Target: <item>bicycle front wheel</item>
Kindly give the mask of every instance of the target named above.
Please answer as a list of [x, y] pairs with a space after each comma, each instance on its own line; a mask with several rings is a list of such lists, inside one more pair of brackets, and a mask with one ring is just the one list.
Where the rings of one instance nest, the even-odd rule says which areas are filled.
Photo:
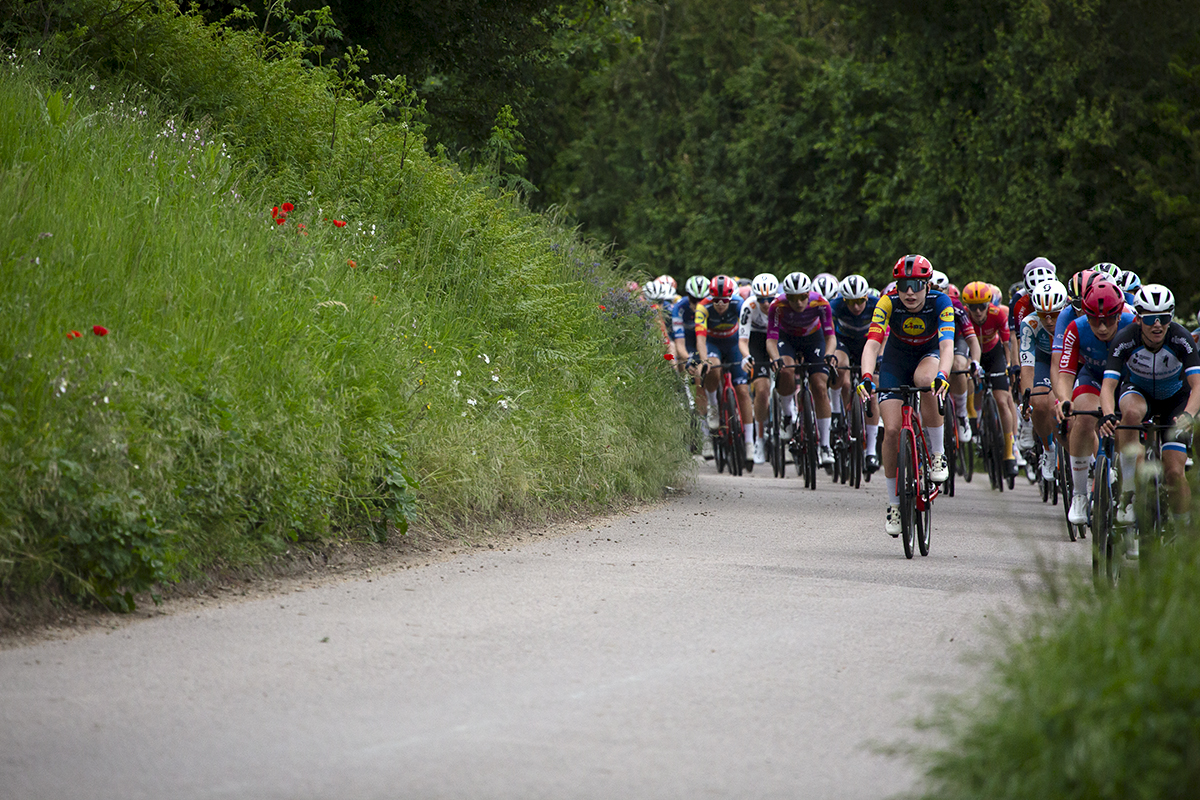
[[779, 400], [775, 392], [771, 388], [769, 423], [767, 442], [770, 449], [770, 458], [775, 477], [785, 477], [786, 471], [786, 455], [781, 435], [782, 425], [782, 414]]
[[1118, 583], [1120, 576], [1120, 560], [1122, 556], [1115, 524], [1115, 510], [1110, 479], [1111, 463], [1106, 453], [1102, 451], [1098, 455], [1094, 466], [1092, 498], [1093, 564], [1093, 576], [1098, 586], [1112, 588]]
[[727, 449], [727, 460], [729, 464], [731, 475], [739, 476], [743, 473], [744, 463], [744, 451], [741, 420], [735, 391], [732, 387], [728, 387], [724, 390], [723, 399], [722, 419], [724, 424]]
[[928, 456], [923, 440], [917, 443], [916, 450], [918, 461], [916, 474], [918, 491], [915, 514], [917, 546], [922, 557], [928, 556], [932, 529], [931, 515], [933, 502], [932, 498], [934, 485], [930, 477]]
[[900, 433], [899, 451], [897, 465], [897, 484], [901, 522], [901, 537], [905, 556], [909, 559], [913, 558], [917, 534], [916, 508], [917, 482], [914, 446], [910, 432], [902, 429]]
[[849, 452], [850, 482], [855, 489], [860, 488], [865, 459], [865, 445], [864, 440], [865, 428], [862, 399], [854, 391], [851, 401], [849, 428], [850, 447]]

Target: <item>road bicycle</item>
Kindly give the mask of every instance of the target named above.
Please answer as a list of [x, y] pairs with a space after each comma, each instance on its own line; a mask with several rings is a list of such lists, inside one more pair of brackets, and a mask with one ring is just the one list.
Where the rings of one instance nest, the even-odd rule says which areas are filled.
[[980, 397], [979, 432], [976, 442], [980, 454], [988, 473], [992, 488], [1004, 492], [1005, 482], [1010, 490], [1014, 487], [1014, 477], [1005, 475], [1005, 439], [997, 402], [992, 389], [985, 379], [1007, 376], [1007, 371], [992, 373], [985, 373], [978, 376], [977, 393]]
[[[952, 395], [948, 394], [942, 404], [946, 411], [944, 432], [945, 453], [949, 475], [946, 482], [941, 485], [942, 492], [950, 497], [955, 495], [956, 475], [962, 474], [967, 482], [970, 482], [974, 469], [974, 453], [972, 448], [964, 446], [960, 436], [957, 422], [959, 418], [958, 410]], [[973, 374], [971, 370], [953, 370], [951, 374]]]
[[711, 432], [714, 456], [718, 473], [723, 472], [727, 466], [731, 475], [740, 476], [744, 471], [753, 471], [753, 460], [746, 457], [741, 413], [736, 391], [733, 385], [729, 369], [736, 362], [721, 362], [715, 365], [704, 364], [701, 370], [701, 376], [706, 375], [709, 369], [721, 369], [721, 386], [718, 392], [718, 427]]
[[[841, 415], [835, 414], [831, 426], [831, 444], [835, 458], [833, 471], [834, 481], [860, 488], [862, 480], [870, 481], [870, 473], [865, 470], [866, 451], [865, 446], [866, 419], [870, 412], [870, 400], [864, 401], [856, 391], [852, 391], [849, 407]], [[838, 366], [838, 370], [849, 371], [850, 386], [856, 387], [861, 379], [861, 369], [858, 365]]]
[[[914, 545], [923, 557], [928, 555], [932, 530], [932, 505], [940, 490], [930, 477], [930, 456], [926, 437], [920, 414], [920, 393], [931, 391], [930, 387], [920, 387], [905, 385], [888, 390], [899, 395], [902, 402], [897, 461], [897, 486], [901, 523], [901, 538], [906, 558], [913, 559]], [[939, 411], [944, 414], [944, 404], [939, 401]]]
[[786, 477], [787, 459], [787, 439], [783, 433], [783, 422], [780, 398], [776, 390], [772, 386], [769, 401], [768, 418], [764, 438], [764, 447], [766, 452], [767, 460], [771, 463], [774, 476], [778, 478]]
[[[1055, 486], [1063, 499], [1063, 508], [1069, 540], [1073, 542], [1086, 537], [1087, 531], [1087, 523], [1074, 524], [1070, 522], [1069, 514], [1073, 496], [1074, 485], [1068, 446], [1069, 418], [1079, 412], [1071, 412], [1069, 401], [1064, 408], [1064, 417], [1059, 426], [1056, 444]], [[1098, 415], [1097, 411], [1090, 415]]]
[[[1036, 478], [1030, 482], [1037, 484], [1043, 503], [1050, 502], [1055, 506], [1058, 502], [1060, 485], [1056, 479], [1046, 479], [1042, 473], [1041, 462], [1045, 454], [1045, 450], [1040, 437], [1034, 434], [1034, 447], [1026, 451], [1025, 456], [1028, 463], [1027, 471], [1032, 470]], [[1051, 389], [1044, 386], [1041, 391], [1033, 393], [1031, 389], [1025, 389], [1020, 406], [1022, 417], [1029, 413], [1032, 396], [1043, 396], [1051, 393]], [[1032, 418], [1028, 424], [1033, 425]]]
[[793, 434], [787, 445], [797, 472], [804, 480], [804, 487], [815, 490], [819, 450], [819, 437], [815, 413], [815, 407], [810, 387], [809, 372], [826, 367], [824, 363], [794, 363], [777, 366], [779, 371], [790, 369], [796, 374], [797, 417]]

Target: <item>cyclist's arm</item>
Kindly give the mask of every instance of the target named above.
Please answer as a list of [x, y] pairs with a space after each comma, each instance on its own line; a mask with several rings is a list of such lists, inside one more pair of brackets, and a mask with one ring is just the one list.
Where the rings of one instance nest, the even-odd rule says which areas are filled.
[[1107, 371], [1102, 382], [1100, 393], [1100, 409], [1102, 414], [1106, 416], [1110, 414], [1116, 413], [1116, 392], [1119, 382], [1119, 378], [1114, 378]]
[[968, 347], [969, 355], [972, 362], [977, 363], [980, 361], [982, 353], [980, 343], [977, 335], [973, 333], [965, 336]]
[[1183, 411], [1194, 418], [1200, 410], [1200, 374], [1193, 373], [1186, 375], [1187, 381], [1190, 391], [1189, 399]]

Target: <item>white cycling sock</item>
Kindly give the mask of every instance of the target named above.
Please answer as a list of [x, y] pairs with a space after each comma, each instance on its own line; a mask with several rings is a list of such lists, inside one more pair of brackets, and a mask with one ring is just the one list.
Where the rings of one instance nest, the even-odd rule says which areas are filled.
[[898, 490], [898, 481], [896, 477], [892, 477], [890, 478], [885, 478], [886, 482], [889, 499], [889, 503], [893, 505], [898, 505], [899, 501]]
[[789, 395], [785, 397], [781, 397], [782, 411], [784, 416], [792, 417], [794, 419], [796, 415], [795, 400], [794, 395]]
[[1071, 456], [1071, 465], [1074, 488], [1074, 495], [1086, 495], [1088, 491], [1087, 485], [1090, 456], [1081, 457], [1075, 456]]
[[878, 424], [866, 424], [866, 447], [868, 455], [874, 455], [876, 451], [877, 445]]
[[967, 392], [953, 395], [955, 410], [961, 420], [965, 420], [967, 411]]
[[825, 447], [829, 447], [831, 418], [817, 418], [817, 424], [820, 446]]
[[716, 390], [707, 391], [707, 396], [710, 406], [715, 407], [718, 405], [718, 396]]
[[844, 409], [842, 395], [840, 390], [836, 389], [830, 392], [830, 400], [832, 413], [843, 413]]
[[927, 426], [925, 430], [929, 441], [930, 454], [944, 454], [944, 425], [937, 426]]
[[1119, 454], [1121, 476], [1123, 484], [1123, 490], [1127, 492], [1133, 492], [1135, 485], [1135, 477], [1137, 458], [1135, 453], [1127, 453], [1123, 451]]
[[744, 435], [746, 443], [753, 445], [755, 439], [754, 434], [754, 423], [749, 423], [744, 425]]

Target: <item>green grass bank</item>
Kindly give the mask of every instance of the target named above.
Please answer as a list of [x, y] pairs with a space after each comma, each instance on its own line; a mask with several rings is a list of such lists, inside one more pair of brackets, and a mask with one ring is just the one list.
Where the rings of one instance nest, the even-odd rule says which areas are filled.
[[[305, 64], [303, 49], [201, 24], [187, 15], [165, 13], [134, 20], [105, 45], [120, 54], [120, 35], [138, 38], [160, 81], [140, 81], [137, 66], [90, 70], [47, 51], [10, 50], [0, 73], [0, 297], [6, 324], [0, 343], [0, 587], [11, 596], [62, 588], [76, 597], [128, 608], [134, 592], [218, 565], [249, 565], [296, 542], [340, 537], [377, 538], [404, 529], [408, 519], [447, 529], [481, 519], [537, 519], [553, 508], [599, 509], [619, 499], [655, 497], [689, 473], [686, 415], [648, 314], [618, 288], [628, 276], [613, 256], [552, 217], [530, 213], [519, 196], [498, 189], [494, 174], [467, 174], [424, 150], [419, 124], [385, 97], [365, 95], [334, 71]], [[280, 95], [259, 118], [264, 84]]]

